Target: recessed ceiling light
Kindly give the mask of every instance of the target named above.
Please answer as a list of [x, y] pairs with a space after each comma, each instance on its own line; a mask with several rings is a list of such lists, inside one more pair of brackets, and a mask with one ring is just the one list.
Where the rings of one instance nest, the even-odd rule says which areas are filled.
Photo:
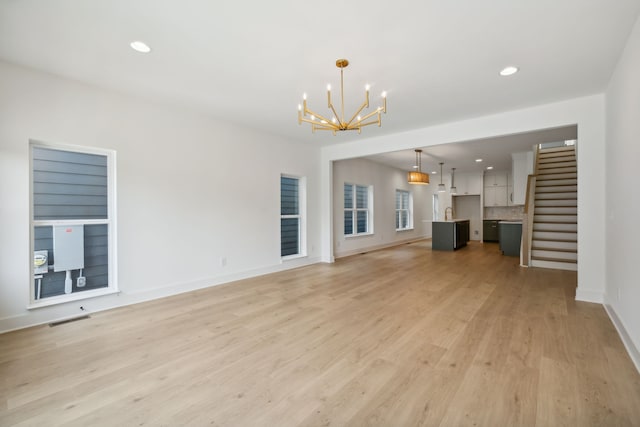
[[508, 66], [506, 67], [500, 71], [500, 75], [503, 76], [509, 76], [514, 74], [518, 72], [518, 67], [512, 66]]
[[493, 168], [493, 166], [487, 166], [486, 170], [487, 169], [488, 170], [492, 170]]
[[474, 162], [478, 162], [479, 163], [483, 161], [483, 159], [479, 158], [474, 160], [476, 161]]
[[151, 52], [151, 48], [145, 43], [141, 41], [134, 41], [130, 43], [130, 47], [136, 51], [142, 53], [149, 53]]
[[437, 171], [433, 171], [430, 173], [434, 174], [437, 174]]
[[418, 169], [418, 165], [414, 165], [413, 167], [414, 169]]

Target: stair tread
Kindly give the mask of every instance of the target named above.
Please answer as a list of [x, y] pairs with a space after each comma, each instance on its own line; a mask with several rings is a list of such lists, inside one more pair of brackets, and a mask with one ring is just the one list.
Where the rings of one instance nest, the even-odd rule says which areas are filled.
[[532, 247], [532, 250], [537, 250], [551, 252], [558, 252], [573, 253], [577, 253], [577, 250], [573, 249], [560, 248], [548, 247]]
[[[573, 243], [578, 243], [578, 239], [577, 238], [573, 239], [551, 239], [547, 237], [533, 237], [535, 238], [531, 239], [532, 241], [549, 242], [554, 242]], [[548, 233], [548, 231], [543, 231], [543, 233]], [[566, 233], [565, 231], [561, 231], [560, 233]]]
[[556, 258], [541, 257], [535, 256], [532, 255], [531, 259], [534, 260], [542, 261], [557, 262], [575, 264], [577, 264], [577, 260], [568, 259]]

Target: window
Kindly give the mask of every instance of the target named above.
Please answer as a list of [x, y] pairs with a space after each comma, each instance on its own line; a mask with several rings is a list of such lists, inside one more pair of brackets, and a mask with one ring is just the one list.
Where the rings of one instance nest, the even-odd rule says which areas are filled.
[[400, 190], [396, 190], [396, 230], [407, 230], [413, 228], [412, 207], [412, 199], [410, 191]]
[[288, 257], [301, 256], [305, 255], [304, 209], [305, 205], [304, 199], [305, 193], [304, 182], [304, 178], [281, 175], [281, 257]]
[[364, 186], [345, 183], [344, 186], [344, 235], [349, 235], [368, 234], [372, 233], [371, 218], [372, 194], [372, 186]]
[[86, 149], [65, 149], [33, 143], [31, 147], [32, 238], [31, 246], [34, 259], [30, 306], [48, 305], [111, 293], [117, 291], [114, 271], [115, 261], [115, 246], [113, 242], [115, 228], [113, 188], [114, 178], [114, 153], [109, 151]]

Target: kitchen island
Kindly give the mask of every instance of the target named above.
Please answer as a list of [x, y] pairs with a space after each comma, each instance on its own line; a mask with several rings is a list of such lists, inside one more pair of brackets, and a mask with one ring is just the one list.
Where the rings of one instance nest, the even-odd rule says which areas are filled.
[[453, 219], [455, 220], [443, 221], [432, 221], [432, 250], [443, 250], [452, 251], [460, 248], [466, 245], [469, 239], [470, 221], [469, 219]]

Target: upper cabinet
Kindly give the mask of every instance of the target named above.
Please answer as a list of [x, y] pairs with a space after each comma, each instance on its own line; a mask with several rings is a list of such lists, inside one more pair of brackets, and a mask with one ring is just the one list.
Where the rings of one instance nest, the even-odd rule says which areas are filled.
[[509, 173], [505, 171], [494, 171], [490, 172], [486, 172], [484, 176], [484, 207], [508, 206], [511, 196], [509, 182]]
[[456, 173], [454, 182], [457, 189], [456, 195], [478, 195], [482, 194], [483, 184], [483, 178], [482, 173]]
[[527, 152], [517, 153], [512, 153], [512, 167], [513, 187], [512, 196], [513, 200], [510, 202], [514, 205], [524, 205], [526, 198], [526, 191], [528, 175], [533, 174], [533, 154], [532, 150]]

